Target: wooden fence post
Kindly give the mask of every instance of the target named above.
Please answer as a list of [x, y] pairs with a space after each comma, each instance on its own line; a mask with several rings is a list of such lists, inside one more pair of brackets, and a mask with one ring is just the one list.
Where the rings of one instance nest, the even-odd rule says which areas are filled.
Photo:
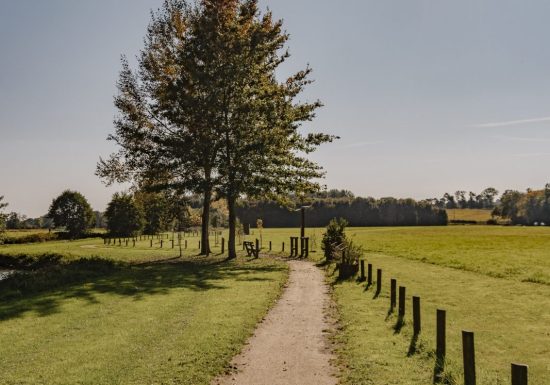
[[376, 293], [379, 294], [381, 293], [382, 287], [382, 269], [377, 269], [377, 286]]
[[221, 239], [221, 254], [224, 254], [225, 250], [225, 239], [223, 236]]
[[414, 296], [413, 297], [413, 329], [414, 335], [416, 335], [420, 334], [421, 330], [421, 316], [420, 297]]
[[373, 266], [372, 264], [368, 264], [368, 270], [367, 277], [368, 275], [367, 281], [367, 285], [370, 286], [372, 285], [372, 274]]
[[150, 242], [150, 246], [152, 249], [153, 245], [153, 241], [151, 238]]
[[442, 366], [443, 367], [446, 354], [446, 310], [437, 309], [436, 316], [436, 357]]
[[187, 238], [185, 241], [185, 249], [187, 249]]
[[396, 306], [397, 300], [396, 302], [397, 296], [397, 280], [392, 278], [391, 280], [390, 295], [390, 310], [393, 312]]
[[365, 275], [365, 262], [364, 260], [360, 260], [360, 282], [364, 282], [366, 278]]
[[285, 242], [282, 242], [282, 252], [286, 251], [285, 250]]
[[512, 377], [512, 385], [528, 385], [528, 366], [526, 365], [520, 364], [516, 364], [512, 363], [511, 367]]
[[399, 302], [398, 317], [402, 319], [405, 315], [405, 303], [406, 291], [406, 287], [400, 286], [399, 289]]
[[272, 241], [269, 241], [269, 251], [272, 251]]
[[198, 244], [198, 248], [200, 251], [201, 247], [201, 242], [199, 239]]
[[464, 377], [464, 385], [476, 385], [475, 356], [474, 333], [467, 331], [462, 331], [463, 353]]
[[174, 239], [171, 240], [172, 248], [173, 250], [174, 248]]
[[259, 253], [260, 247], [259, 239], [256, 238], [255, 242], [255, 246], [258, 253]]

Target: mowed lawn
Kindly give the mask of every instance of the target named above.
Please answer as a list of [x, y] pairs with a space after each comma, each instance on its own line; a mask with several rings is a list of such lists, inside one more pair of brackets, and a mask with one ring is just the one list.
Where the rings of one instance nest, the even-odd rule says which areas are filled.
[[[332, 285], [341, 325], [334, 337], [341, 366], [342, 383], [351, 385], [366, 384], [401, 384], [422, 385], [432, 383], [435, 364], [435, 331], [436, 309], [447, 310], [447, 361], [446, 380], [452, 384], [463, 384], [461, 330], [472, 330], [475, 336], [478, 384], [510, 384], [510, 363], [515, 362], [529, 364], [530, 384], [540, 385], [549, 384], [550, 375], [550, 228], [535, 227], [465, 226], [447, 227], [349, 228], [347, 234], [364, 247], [366, 261], [373, 264], [375, 282], [377, 269], [382, 269], [382, 292], [376, 297], [374, 286], [365, 291], [365, 284], [354, 281], [337, 282], [333, 274], [334, 266], [327, 268], [327, 279]], [[397, 319], [394, 314], [388, 314], [389, 302], [390, 278], [397, 278], [399, 286], [407, 287], [407, 313], [404, 327], [397, 333], [395, 327]], [[279, 251], [284, 240], [288, 248], [288, 237], [299, 235], [297, 229], [268, 229], [263, 231], [264, 246], [271, 240]], [[422, 333], [414, 344], [412, 329], [412, 295], [421, 297], [422, 319]], [[322, 229], [308, 229], [308, 235], [314, 235], [317, 240], [316, 252], [311, 254], [314, 259], [321, 260], [322, 252], [319, 247]]]
[[[101, 238], [72, 242], [50, 242], [42, 244], [0, 247], [0, 255], [37, 254], [47, 251], [64, 255], [58, 266], [50, 266], [45, 272], [26, 277], [18, 277], [19, 284], [6, 281], [0, 284], [0, 384], [209, 384], [212, 378], [226, 368], [232, 357], [239, 351], [258, 323], [279, 295], [288, 275], [286, 264], [269, 259], [252, 261], [244, 258], [225, 263], [219, 254], [209, 258], [197, 257], [195, 248], [184, 251], [184, 258], [178, 258], [179, 249], [149, 247], [148, 241], [139, 243], [136, 247], [105, 247]], [[102, 257], [81, 262], [78, 257]]]

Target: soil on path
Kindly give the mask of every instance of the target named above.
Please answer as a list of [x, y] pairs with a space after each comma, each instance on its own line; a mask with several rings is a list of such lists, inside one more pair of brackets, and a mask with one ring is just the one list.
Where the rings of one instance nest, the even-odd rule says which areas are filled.
[[335, 370], [331, 364], [333, 356], [327, 347], [327, 333], [332, 326], [326, 316], [326, 311], [330, 303], [328, 292], [322, 272], [311, 263], [304, 261], [290, 261], [290, 273], [288, 285], [281, 298], [258, 327], [241, 354], [234, 358], [232, 365], [236, 372], [213, 380], [212, 385], [334, 385], [338, 382], [335, 376]]

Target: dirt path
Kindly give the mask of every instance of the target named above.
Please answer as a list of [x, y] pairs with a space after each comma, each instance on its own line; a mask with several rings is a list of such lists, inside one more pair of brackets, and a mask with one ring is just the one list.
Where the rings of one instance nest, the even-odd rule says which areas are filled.
[[325, 310], [329, 303], [328, 291], [321, 272], [312, 263], [303, 261], [291, 261], [289, 283], [281, 298], [259, 326], [241, 354], [235, 357], [233, 364], [237, 372], [214, 380], [212, 384], [219, 385], [332, 385], [336, 384], [335, 371], [330, 362], [333, 357], [327, 348], [326, 332], [331, 326], [325, 316]]

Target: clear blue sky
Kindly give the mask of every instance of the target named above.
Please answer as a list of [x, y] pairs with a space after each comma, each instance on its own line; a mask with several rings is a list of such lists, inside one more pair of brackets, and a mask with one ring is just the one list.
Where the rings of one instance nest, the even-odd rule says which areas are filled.
[[[477, 191], [491, 185], [498, 189], [540, 187], [550, 180], [550, 8], [549, 1], [467, 0], [460, 1], [380, 0], [319, 1], [315, 0], [263, 0], [262, 8], [269, 6], [277, 17], [282, 17], [291, 36], [289, 45], [293, 56], [283, 71], [290, 71], [311, 63], [316, 81], [304, 98], [319, 98], [326, 104], [313, 125], [343, 137], [338, 143], [328, 145], [313, 156], [328, 171], [326, 182], [329, 187], [349, 189], [359, 195], [428, 198], [461, 189]], [[108, 0], [86, 1], [60, 0], [2, 0], [0, 16], [0, 195], [5, 195], [11, 209], [34, 217], [45, 213], [53, 197], [68, 187], [83, 192], [95, 208], [102, 210], [116, 188], [106, 189], [93, 174], [99, 156], [106, 156], [115, 149], [104, 139], [113, 129], [113, 100], [121, 53], [133, 57], [141, 47], [151, 8], [158, 8], [162, 0]]]

